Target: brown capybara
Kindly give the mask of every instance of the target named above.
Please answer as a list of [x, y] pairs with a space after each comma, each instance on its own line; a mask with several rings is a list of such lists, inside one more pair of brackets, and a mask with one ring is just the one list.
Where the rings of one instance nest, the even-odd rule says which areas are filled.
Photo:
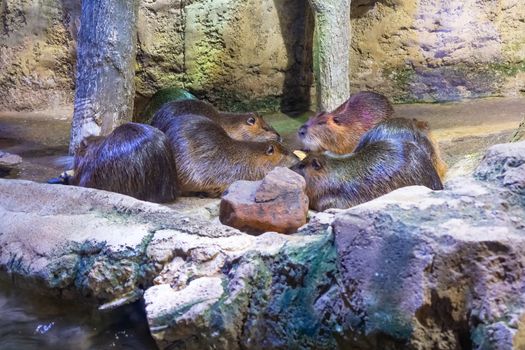
[[415, 119], [394, 118], [386, 122], [382, 122], [376, 125], [373, 133], [365, 133], [359, 143], [370, 143], [387, 139], [394, 139], [398, 141], [406, 141], [413, 142], [420, 145], [430, 142], [432, 147], [426, 147], [431, 158], [433, 165], [442, 181], [443, 181], [448, 167], [445, 162], [441, 159], [440, 155], [439, 146], [433, 136], [428, 123], [423, 121], [419, 121]]
[[182, 192], [187, 195], [196, 194], [202, 194], [212, 197], [220, 196], [230, 184], [238, 180], [260, 180], [275, 167], [279, 166], [290, 167], [299, 160], [279, 143], [275, 141], [257, 142], [236, 140], [229, 137], [222, 127], [210, 119], [202, 116], [188, 114], [190, 115], [181, 115], [168, 121], [165, 133], [171, 143], [176, 159], [179, 182]]
[[244, 141], [281, 141], [281, 136], [269, 125], [265, 121], [259, 114], [254, 112], [242, 113], [236, 113], [220, 112], [210, 104], [206, 102], [198, 100], [182, 100], [178, 101], [172, 101], [164, 104], [154, 115], [150, 125], [157, 127], [162, 131], [166, 131], [166, 126], [170, 119], [178, 116], [192, 114], [206, 117], [218, 123], [226, 132], [233, 139]]
[[378, 93], [366, 91], [362, 91], [351, 96], [347, 101], [342, 104], [332, 112], [322, 112], [311, 118], [305, 124], [301, 126], [298, 132], [299, 138], [303, 145], [304, 150], [316, 152], [329, 151], [336, 154], [344, 154], [351, 153], [357, 145], [362, 135], [373, 127], [378, 123], [389, 118], [393, 115], [393, 107], [386, 97]]
[[320, 211], [330, 208], [347, 208], [376, 198], [401, 187], [415, 185], [422, 185], [438, 191], [444, 187], [434, 166], [433, 158], [435, 154], [432, 142], [420, 128], [414, 120], [396, 118], [384, 121], [373, 128], [364, 135], [353, 153], [345, 155], [311, 154], [291, 169], [305, 177], [307, 194], [310, 201], [310, 208]]
[[152, 126], [134, 123], [127, 123], [118, 127], [111, 133], [105, 137], [89, 137], [82, 141], [75, 155], [74, 164], [74, 174], [70, 182], [73, 185], [93, 188], [115, 192], [131, 196], [143, 200], [160, 203], [174, 201], [178, 194], [178, 186], [175, 160], [171, 146], [166, 136], [160, 131]]

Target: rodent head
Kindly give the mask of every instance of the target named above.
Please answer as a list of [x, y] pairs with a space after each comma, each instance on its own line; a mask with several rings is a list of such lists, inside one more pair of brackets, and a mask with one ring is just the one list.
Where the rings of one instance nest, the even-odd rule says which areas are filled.
[[334, 113], [322, 112], [309, 119], [309, 121], [299, 128], [298, 135], [303, 144], [304, 150], [316, 152], [329, 151], [340, 154], [352, 152], [363, 132], [363, 126], [357, 122], [351, 122], [343, 115], [339, 113]]
[[310, 154], [304, 159], [292, 167], [291, 169], [304, 177], [307, 183], [307, 188], [310, 184], [314, 186], [318, 183], [327, 177], [328, 167], [327, 160], [325, 156], [319, 153]]
[[243, 141], [253, 141], [257, 142], [274, 141], [281, 141], [282, 139], [275, 129], [268, 124], [266, 122], [258, 113], [252, 112], [247, 113], [237, 114], [230, 114], [229, 116], [232, 120], [227, 125], [223, 125], [224, 129], [232, 138]]
[[325, 155], [318, 153], [308, 154], [308, 156], [290, 169], [304, 177], [306, 184], [306, 193], [310, 201], [310, 207], [317, 210], [317, 204], [320, 198], [322, 198], [326, 193], [330, 193], [330, 188], [333, 184], [332, 173], [333, 171], [329, 160]]
[[287, 167], [291, 167], [296, 164], [299, 160], [294, 154], [287, 149], [280, 143], [275, 141], [272, 141], [264, 143], [264, 156], [263, 158], [265, 163], [271, 165], [272, 168], [278, 166]]

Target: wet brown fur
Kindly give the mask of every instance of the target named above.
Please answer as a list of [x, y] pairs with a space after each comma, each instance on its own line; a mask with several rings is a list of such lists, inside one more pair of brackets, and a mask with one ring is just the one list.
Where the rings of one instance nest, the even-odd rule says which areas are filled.
[[178, 194], [178, 188], [175, 161], [170, 143], [164, 134], [155, 128], [148, 125], [133, 123], [127, 123], [116, 128], [112, 133], [105, 137], [90, 137], [85, 139], [77, 150], [74, 161], [74, 175], [71, 181], [72, 185], [94, 188], [125, 194], [143, 200], [160, 203], [174, 201]]
[[362, 135], [378, 123], [389, 118], [393, 115], [393, 110], [392, 106], [386, 97], [375, 92], [363, 91], [350, 96], [351, 97], [332, 112], [322, 112], [311, 118], [299, 130], [299, 137], [304, 146], [305, 150], [321, 152], [322, 151], [328, 151], [338, 154], [346, 154], [352, 152], [357, 145]]
[[220, 112], [210, 104], [206, 102], [198, 100], [182, 100], [178, 101], [172, 101], [165, 104], [154, 114], [151, 124], [165, 132], [169, 120], [178, 116], [192, 114], [206, 117], [221, 125], [222, 127], [231, 138], [243, 141], [281, 141], [280, 135], [256, 112], [238, 113]]
[[239, 180], [260, 180], [270, 171], [277, 166], [289, 167], [296, 163], [297, 159], [279, 143], [274, 141], [258, 142], [233, 140], [223, 129], [220, 125], [205, 117], [189, 114], [170, 119], [167, 123], [165, 132], [172, 145], [176, 159], [179, 182], [184, 195], [199, 193], [214, 197], [220, 196], [232, 182]]
[[399, 118], [384, 121], [366, 133], [361, 140], [353, 153], [342, 156], [331, 156], [327, 154], [310, 154], [300, 163], [291, 169], [305, 177], [307, 193], [312, 209], [320, 211], [330, 208], [347, 208], [371, 200], [401, 187], [413, 185], [422, 185], [438, 191], [443, 188], [439, 175], [434, 166], [435, 150], [426, 130], [427, 126], [416, 121]]

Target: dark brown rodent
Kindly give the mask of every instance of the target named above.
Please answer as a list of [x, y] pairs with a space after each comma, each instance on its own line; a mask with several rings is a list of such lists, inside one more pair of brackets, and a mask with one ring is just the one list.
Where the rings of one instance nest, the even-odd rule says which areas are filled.
[[365, 144], [388, 139], [399, 141], [404, 141], [413, 142], [421, 146], [425, 145], [430, 142], [431, 147], [425, 147], [439, 176], [443, 182], [448, 166], [441, 158], [438, 144], [433, 136], [428, 123], [423, 121], [419, 121], [415, 119], [394, 118], [387, 121], [381, 122], [374, 127], [374, 132], [365, 133], [361, 139], [359, 144]]
[[431, 140], [426, 136], [426, 132], [413, 120], [397, 118], [384, 121], [366, 133], [361, 140], [353, 153], [342, 156], [322, 154], [310, 154], [303, 161], [291, 169], [304, 176], [311, 209], [320, 211], [330, 208], [347, 208], [371, 200], [401, 187], [415, 185], [423, 185], [435, 190], [441, 190], [443, 186], [433, 163], [433, 159], [435, 152]]
[[392, 106], [386, 97], [380, 94], [374, 92], [362, 91], [351, 96], [347, 101], [342, 104], [332, 112], [322, 112], [311, 118], [299, 129], [298, 134], [305, 150], [317, 152], [328, 151], [338, 154], [344, 154], [351, 153], [357, 145], [362, 135], [378, 123], [389, 118], [393, 115], [393, 110]]
[[254, 112], [242, 113], [237, 113], [219, 112], [211, 104], [198, 100], [182, 100], [178, 101], [172, 101], [165, 104], [155, 113], [150, 124], [165, 132], [168, 121], [177, 116], [192, 114], [206, 117], [221, 125], [222, 127], [231, 138], [243, 141], [281, 141], [280, 135], [269, 125], [265, 121], [260, 115]]
[[90, 137], [85, 139], [78, 148], [74, 161], [74, 174], [70, 184], [79, 186], [100, 189], [125, 194], [143, 200], [160, 203], [174, 201], [178, 194], [178, 187], [175, 160], [171, 146], [166, 136], [160, 131], [152, 126], [134, 123], [127, 123], [118, 127], [106, 137]]
[[299, 160], [279, 143], [275, 141], [257, 142], [233, 140], [219, 125], [208, 118], [191, 114], [189, 115], [181, 115], [168, 121], [165, 132], [172, 145], [176, 159], [179, 182], [183, 193], [188, 194], [199, 193], [214, 197], [221, 195], [232, 182], [239, 180], [260, 180], [270, 171], [277, 166], [290, 167]]

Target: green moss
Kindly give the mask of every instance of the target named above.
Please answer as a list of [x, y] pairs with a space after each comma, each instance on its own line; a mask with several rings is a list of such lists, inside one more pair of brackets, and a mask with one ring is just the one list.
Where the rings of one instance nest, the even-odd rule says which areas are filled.
[[265, 112], [274, 112], [280, 110], [281, 100], [280, 96], [266, 96], [254, 99], [247, 95], [240, 92], [228, 90], [215, 90], [210, 92], [210, 94], [213, 98], [212, 103], [221, 110], [236, 112], [254, 111]]
[[433, 67], [421, 67], [415, 68], [403, 66], [399, 67], [390, 67], [383, 70], [383, 78], [388, 82], [393, 92], [390, 98], [396, 103], [431, 102], [441, 102], [461, 100], [466, 97], [470, 98], [496, 96], [500, 96], [502, 87], [505, 86], [507, 80], [525, 72], [525, 61], [511, 63], [505, 62], [499, 62], [476, 64], [461, 63], [447, 66]]
[[410, 85], [413, 81], [416, 73], [413, 69], [405, 67], [394, 68], [393, 67], [383, 69], [383, 76], [392, 82], [396, 88], [402, 90], [406, 90]]
[[[335, 348], [333, 331], [313, 308], [317, 299], [329, 290], [335, 283], [337, 254], [331, 234], [328, 234], [304, 247], [284, 248], [282, 257], [274, 268], [273, 276], [281, 276], [279, 281], [274, 280], [274, 292], [266, 311], [270, 316], [276, 315], [288, 319], [286, 333], [281, 335], [288, 343], [288, 348], [292, 347], [297, 340], [303, 344], [307, 344], [314, 348]], [[283, 288], [282, 293], [278, 291]]]
[[521, 61], [523, 62], [513, 63], [492, 63], [488, 64], [488, 68], [492, 71], [493, 71], [507, 77], [513, 77], [517, 75], [518, 73], [525, 72], [525, 61]]

